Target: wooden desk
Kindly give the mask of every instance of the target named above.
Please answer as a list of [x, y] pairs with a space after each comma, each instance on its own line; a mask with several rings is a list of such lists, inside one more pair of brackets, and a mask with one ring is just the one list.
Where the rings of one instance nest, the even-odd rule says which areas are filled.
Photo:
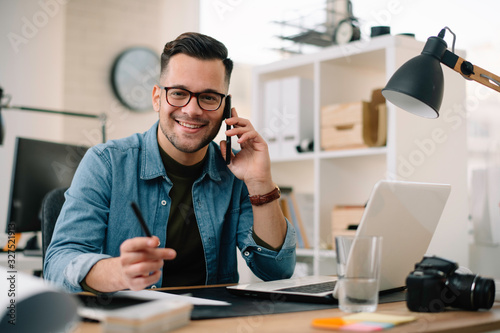
[[[219, 319], [199, 320], [191, 321], [188, 325], [173, 331], [177, 333], [190, 333], [194, 332], [213, 333], [226, 333], [233, 332], [242, 333], [291, 332], [304, 333], [313, 332], [317, 333], [329, 331], [312, 328], [310, 324], [313, 318], [334, 317], [344, 315], [339, 309], [311, 311], [279, 314]], [[401, 315], [409, 315], [417, 317], [417, 321], [399, 326], [385, 331], [390, 333], [409, 332], [452, 332], [457, 333], [486, 332], [500, 328], [500, 303], [496, 303], [491, 310], [475, 312], [451, 310], [439, 313], [422, 313], [410, 312], [407, 308], [405, 302], [398, 302], [378, 305], [377, 313]], [[101, 332], [99, 324], [82, 323], [75, 333], [97, 333]]]

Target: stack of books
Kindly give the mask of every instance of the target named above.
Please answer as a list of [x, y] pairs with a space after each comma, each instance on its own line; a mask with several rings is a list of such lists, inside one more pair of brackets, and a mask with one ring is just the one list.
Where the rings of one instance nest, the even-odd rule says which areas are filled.
[[124, 309], [110, 311], [104, 316], [103, 325], [103, 333], [121, 333], [125, 332], [136, 333], [144, 333], [165, 332], [170, 331], [188, 324], [193, 306], [188, 303], [180, 301], [164, 300], [156, 300], [148, 303], [148, 309], [143, 308], [138, 311], [137, 306], [131, 306]]

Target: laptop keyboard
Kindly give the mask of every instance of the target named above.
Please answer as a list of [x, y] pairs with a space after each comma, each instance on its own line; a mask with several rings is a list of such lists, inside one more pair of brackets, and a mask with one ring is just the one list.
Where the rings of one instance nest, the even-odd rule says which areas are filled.
[[335, 286], [336, 282], [337, 281], [330, 281], [326, 282], [301, 286], [278, 289], [280, 291], [294, 292], [307, 293], [317, 294], [327, 292], [332, 292]]

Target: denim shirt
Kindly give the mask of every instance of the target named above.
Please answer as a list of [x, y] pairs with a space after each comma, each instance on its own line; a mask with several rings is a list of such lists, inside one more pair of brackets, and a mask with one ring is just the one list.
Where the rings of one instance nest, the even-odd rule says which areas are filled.
[[[165, 247], [168, 220], [171, 202], [169, 195], [172, 184], [165, 171], [159, 152], [157, 137], [158, 122], [144, 134], [136, 134], [120, 140], [112, 140], [89, 149], [81, 162], [70, 187], [65, 194], [66, 201], [58, 218], [51, 243], [47, 251], [44, 264], [44, 277], [71, 292], [82, 292], [81, 282], [95, 263], [100, 260], [120, 256], [119, 246], [127, 239], [144, 235], [130, 205], [131, 201], [137, 202], [152, 233], [160, 238], [160, 246]], [[291, 277], [294, 271], [296, 255], [295, 231], [288, 221], [286, 238], [279, 252], [273, 251], [257, 245], [252, 236], [253, 214], [244, 182], [236, 178], [226, 166], [218, 145], [211, 141], [208, 150], [208, 157], [201, 175], [193, 185], [193, 205], [202, 241], [206, 265], [206, 285], [238, 282], [236, 246], [240, 249], [247, 264], [256, 276], [265, 281]], [[161, 278], [153, 287], [161, 287]]]

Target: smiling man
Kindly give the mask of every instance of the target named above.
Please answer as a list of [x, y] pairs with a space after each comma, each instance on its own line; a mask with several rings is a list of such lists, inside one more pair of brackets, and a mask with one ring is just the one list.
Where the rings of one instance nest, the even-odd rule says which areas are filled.
[[[57, 222], [45, 260], [44, 277], [72, 291], [111, 292], [126, 289], [137, 290], [156, 287], [233, 283], [238, 281], [237, 262], [237, 247], [241, 251], [248, 266], [260, 279], [269, 280], [291, 277], [295, 266], [295, 231], [283, 215], [278, 202], [279, 190], [272, 180], [267, 144], [247, 119], [240, 118], [234, 108], [225, 123], [234, 127], [225, 134], [237, 138], [242, 150], [233, 153], [230, 165], [225, 164], [226, 141], [222, 141], [219, 146], [213, 141], [223, 122], [233, 64], [224, 45], [211, 37], [196, 33], [185, 33], [165, 45], [161, 58], [160, 84], [153, 87], [152, 104], [160, 119], [147, 132], [98, 145], [90, 149], [80, 164], [71, 186], [66, 193], [66, 201]], [[142, 237], [141, 228], [129, 205], [133, 201], [138, 202], [153, 237]]]

